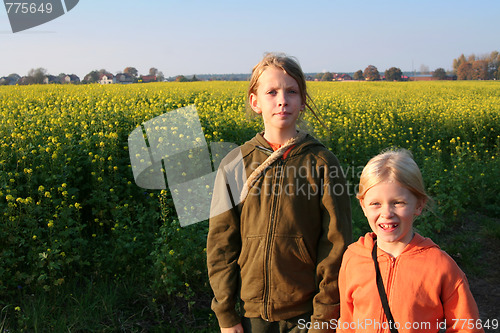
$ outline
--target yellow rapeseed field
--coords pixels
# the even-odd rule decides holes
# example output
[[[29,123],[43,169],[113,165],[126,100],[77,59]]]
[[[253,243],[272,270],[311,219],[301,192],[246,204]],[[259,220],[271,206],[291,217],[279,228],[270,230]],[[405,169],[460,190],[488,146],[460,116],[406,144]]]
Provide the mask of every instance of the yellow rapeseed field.
[[[196,106],[207,142],[223,141],[241,144],[263,129],[259,119],[247,113],[245,95],[248,82],[195,82],[119,85],[66,85],[0,86],[0,292],[7,293],[17,286],[40,286],[47,290],[62,284],[77,271],[92,267],[91,271],[103,274],[117,274],[113,269],[127,270],[132,260],[149,255],[140,222],[147,225],[153,235],[157,231],[144,221],[157,218],[158,192],[141,190],[135,186],[128,154],[127,138],[131,131],[144,122],[171,110],[192,104]],[[303,127],[311,132],[337,155],[345,168],[346,175],[354,189],[360,171],[369,158],[388,147],[396,146],[410,149],[422,169],[426,185],[437,206],[436,216],[421,225],[423,233],[439,232],[450,221],[471,210],[498,217],[500,182],[500,82],[447,82],[309,82],[308,86],[324,128],[310,113],[304,116]],[[355,220],[355,226],[365,224]]]

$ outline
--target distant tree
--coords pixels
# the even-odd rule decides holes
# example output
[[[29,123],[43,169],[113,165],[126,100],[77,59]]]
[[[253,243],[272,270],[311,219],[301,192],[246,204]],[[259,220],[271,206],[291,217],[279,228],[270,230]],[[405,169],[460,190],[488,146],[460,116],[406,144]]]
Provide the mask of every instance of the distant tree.
[[[152,68],[149,69],[149,75],[151,75],[156,76],[158,73],[159,72],[157,68],[152,67]]]
[[[13,73],[5,77],[0,78],[0,85],[10,85],[17,84],[18,82],[21,78],[22,77],[15,73]]]
[[[189,81],[185,76],[181,75],[180,75],[176,77],[175,82],[189,82]]]
[[[86,83],[97,83],[99,80],[100,75],[99,71],[95,70],[92,71],[86,75],[85,76],[83,82]]]
[[[487,60],[488,62],[488,79],[495,79],[500,67],[500,53],[497,51],[493,51],[489,56]]]
[[[197,75],[193,75],[192,79],[190,80],[193,82],[201,81],[195,76]]]
[[[394,67],[392,67],[385,71],[385,79],[388,81],[401,81],[402,77],[402,73],[401,69]]]
[[[371,81],[380,80],[380,75],[378,70],[375,66],[371,65],[370,65],[364,70],[363,75],[367,81],[368,80]]]
[[[333,74],[329,72],[327,72],[323,74],[321,78],[321,81],[332,81],[333,79]]]
[[[124,73],[126,73],[132,75],[132,76],[137,77],[138,75],[138,70],[134,67],[127,67],[124,69]]]
[[[460,80],[471,80],[472,78],[472,64],[468,62],[464,62],[458,67],[457,72],[457,79]]]
[[[325,74],[321,73],[317,73],[315,76],[315,80],[321,81],[322,80],[322,76]]]
[[[466,58],[465,58],[464,54],[461,54],[459,58],[453,60],[453,73],[458,76],[458,69],[462,64],[467,62]]]
[[[8,75],[8,78],[12,79],[17,81],[18,80],[22,77],[16,73],[11,73],[13,74]]]
[[[358,70],[358,71],[354,73],[353,78],[355,80],[364,80],[363,73],[363,71],[362,70]]]
[[[165,81],[165,77],[163,73],[160,71],[158,71],[156,77],[157,75],[157,82],[161,82]]]
[[[488,78],[488,61],[484,60],[477,60],[472,63],[471,70],[471,79],[474,80],[487,80]]]
[[[60,73],[57,77],[57,81],[62,84],[68,83],[64,80],[66,76],[66,74],[64,73]]]
[[[36,69],[31,69],[28,73],[27,78],[28,76],[28,84],[43,84],[45,77],[47,74],[47,70],[43,68],[38,68]]]
[[[442,68],[438,68],[433,72],[432,77],[433,77],[439,80],[445,80],[447,79],[447,75],[445,70]]]
[[[430,71],[429,66],[428,66],[424,64],[423,63],[420,67],[420,73],[423,74],[429,74]]]

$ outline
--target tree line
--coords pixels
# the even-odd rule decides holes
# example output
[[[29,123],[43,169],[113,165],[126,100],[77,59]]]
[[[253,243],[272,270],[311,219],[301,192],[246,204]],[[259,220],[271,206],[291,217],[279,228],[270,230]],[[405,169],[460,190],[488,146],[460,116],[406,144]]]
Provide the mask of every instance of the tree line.
[[[101,78],[105,75],[109,78],[113,78],[116,83],[160,82],[165,80],[163,73],[154,67],[150,68],[148,75],[139,75],[138,70],[134,67],[126,67],[122,72],[114,75],[104,69],[91,71],[82,80],[73,74],[66,74],[62,73],[57,76],[50,75],[45,68],[31,69],[26,76],[22,77],[14,73],[4,77],[0,77],[0,85],[58,83],[95,83],[100,82]],[[453,60],[453,70],[449,72],[442,68],[435,69],[431,74],[434,79],[439,80],[455,79],[460,80],[500,80],[500,55],[499,51],[494,51],[487,55],[478,56],[473,54],[466,57],[464,54]],[[344,80],[360,80],[375,81],[383,79],[387,81],[398,81],[409,80],[403,74],[400,68],[392,67],[386,70],[382,77],[376,66],[370,65],[363,70],[359,70],[354,73],[352,77],[346,74],[337,74],[328,72],[324,73],[318,73],[313,79],[321,81]],[[194,81],[198,81],[195,75],[191,80],[181,74],[174,80],[179,82]]]
[[[431,77],[437,80],[447,80],[451,79],[464,80],[500,80],[500,53],[497,51],[492,51],[489,55],[477,56],[473,54],[467,57],[463,54],[453,61],[453,70],[449,72],[442,68],[437,68],[431,73]],[[353,80],[360,80],[375,81],[383,79],[390,81],[398,81],[407,80],[400,68],[392,67],[386,70],[383,77],[375,66],[369,65],[364,70],[359,70],[354,73],[352,77]],[[336,79],[336,74],[328,72],[317,74],[314,79],[321,81],[330,81]]]
[[[122,72],[115,74],[115,75],[104,69],[98,70],[94,70],[89,73],[81,80],[77,75],[61,73],[56,76],[48,74],[47,69],[41,68],[31,69],[26,76],[21,76],[15,73],[9,75],[5,77],[0,77],[0,85],[8,85],[17,84],[21,85],[38,84],[45,84],[49,83],[62,84],[68,83],[75,84],[84,83],[82,84],[94,83],[98,83],[105,75],[108,79],[113,78],[118,83],[126,83],[157,82],[164,81],[165,78],[162,72],[153,67],[149,69],[149,75],[140,75],[138,71],[135,67],[126,67]]]

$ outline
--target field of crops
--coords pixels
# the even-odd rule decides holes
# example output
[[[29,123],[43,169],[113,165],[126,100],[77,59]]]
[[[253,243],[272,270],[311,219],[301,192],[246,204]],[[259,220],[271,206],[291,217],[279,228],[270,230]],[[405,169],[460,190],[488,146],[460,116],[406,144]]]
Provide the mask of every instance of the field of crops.
[[[199,299],[197,295],[209,293],[204,260],[207,222],[183,228],[179,225],[169,191],[144,190],[135,185],[128,149],[127,136],[140,124],[173,109],[195,104],[207,142],[223,141],[241,144],[262,128],[259,118],[247,114],[245,104],[246,82],[198,82],[193,83],[163,83],[132,85],[57,85],[0,87],[0,310],[0,332],[3,320],[24,327],[34,327],[23,301],[28,295],[53,294],[80,286],[85,281],[107,281],[111,284],[131,279],[148,285],[154,303],[157,298],[184,300],[190,309]],[[311,132],[339,157],[354,193],[359,174],[367,160],[384,148],[396,146],[410,149],[422,170],[428,191],[435,201],[434,209],[423,217],[417,227],[423,233],[431,236],[441,232],[470,212],[480,212],[483,216],[498,217],[500,212],[500,82],[364,83],[310,82],[309,88],[319,114],[327,128],[322,127],[312,115],[305,115],[303,128]],[[367,224],[355,206],[354,219],[355,239],[367,229]]]

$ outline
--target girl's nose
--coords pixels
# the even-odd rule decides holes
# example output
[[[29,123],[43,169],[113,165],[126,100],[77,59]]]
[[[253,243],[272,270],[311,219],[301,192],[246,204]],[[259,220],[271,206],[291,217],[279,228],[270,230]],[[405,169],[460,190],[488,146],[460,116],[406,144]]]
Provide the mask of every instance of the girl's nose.
[[[390,205],[385,205],[381,212],[381,217],[386,219],[391,218],[393,217],[393,213],[392,209]]]
[[[278,100],[278,106],[283,107],[288,105],[286,98],[283,94],[281,94]]]

